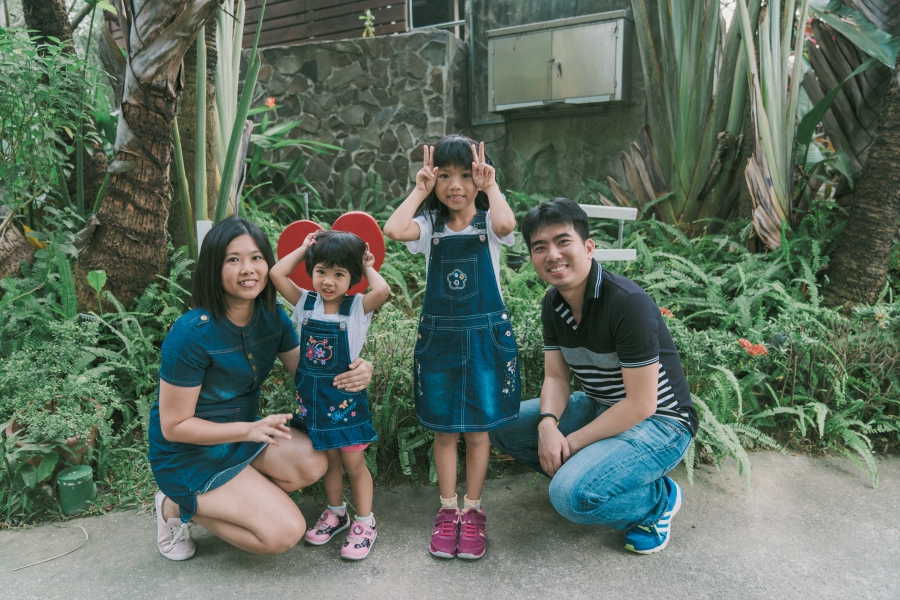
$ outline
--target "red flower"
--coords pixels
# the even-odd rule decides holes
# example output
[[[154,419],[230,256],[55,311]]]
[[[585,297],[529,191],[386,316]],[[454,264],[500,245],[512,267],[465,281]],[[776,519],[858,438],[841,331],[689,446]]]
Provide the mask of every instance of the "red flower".
[[[660,307],[659,309],[661,313],[664,317],[674,317],[674,315],[670,310],[666,308]]]
[[[764,356],[768,354],[767,350],[765,346],[761,344],[753,344],[750,348],[746,349],[749,354],[754,357],[759,356]]]
[[[270,110],[274,108],[276,106],[276,102],[274,97],[268,97],[265,102],[265,106],[269,108]]]
[[[739,345],[745,350],[751,347],[753,344],[749,341],[741,337],[738,341]]]

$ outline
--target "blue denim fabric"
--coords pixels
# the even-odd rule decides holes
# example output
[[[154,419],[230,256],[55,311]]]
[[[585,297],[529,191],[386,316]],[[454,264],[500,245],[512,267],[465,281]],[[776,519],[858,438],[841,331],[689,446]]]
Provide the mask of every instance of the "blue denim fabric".
[[[521,391],[516,342],[494,273],[487,237],[485,213],[479,210],[472,222],[475,234],[445,236],[444,224],[437,223],[434,231],[428,269],[426,291],[414,354],[414,391],[417,416],[423,427],[442,432],[464,432],[489,431],[517,418]]]
[[[176,321],[162,345],[161,379],[178,387],[201,387],[194,416],[216,423],[252,422],[258,419],[259,389],[272,367],[277,354],[297,347],[298,341],[290,319],[279,306],[271,313],[267,312],[262,302],[257,302],[253,318],[246,327],[238,327],[226,319],[215,319],[204,309],[191,310]],[[264,449],[265,444],[257,442],[228,443],[209,446],[169,441],[161,433],[158,398],[150,413],[148,458],[159,488],[180,507],[182,521],[190,520],[196,510],[196,496],[221,486],[235,476]]]
[[[562,516],[575,523],[597,525],[623,530],[635,525],[651,525],[660,519],[667,506],[667,488],[662,478],[680,462],[691,440],[691,435],[685,427],[671,419],[653,416],[617,436],[598,441],[580,450],[566,462],[552,479],[549,491],[551,503]],[[543,473],[537,453],[538,438],[537,423],[540,410],[539,399],[522,402],[519,420],[490,434],[491,443],[501,452],[506,453],[533,470]],[[586,426],[608,408],[592,400],[582,392],[576,392],[570,398],[569,404],[560,419],[559,428],[564,436]]]
[[[366,390],[353,393],[346,392],[335,387],[332,380],[335,376],[348,370],[350,354],[346,320],[332,322],[306,318],[301,325],[301,351],[295,379],[296,400],[292,425],[308,432],[316,451],[377,441],[377,435],[372,424]],[[355,296],[344,296],[338,314],[348,318]],[[303,309],[312,312],[318,295],[310,292]]]

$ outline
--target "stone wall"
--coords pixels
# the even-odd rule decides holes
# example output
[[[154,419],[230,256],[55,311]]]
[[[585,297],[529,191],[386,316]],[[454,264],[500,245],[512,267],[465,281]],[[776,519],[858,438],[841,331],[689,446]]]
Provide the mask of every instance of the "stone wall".
[[[295,131],[296,137],[339,145],[343,151],[329,155],[316,155],[309,160],[305,175],[329,205],[345,196],[344,181],[349,180],[349,195],[355,205],[367,184],[366,177],[370,172],[382,176],[384,193],[390,198],[406,196],[422,161],[422,144],[435,142],[445,135],[455,132],[467,123],[466,72],[465,45],[448,31],[421,30],[413,33],[329,42],[312,42],[290,47],[275,47],[261,51],[263,60],[253,106],[261,106],[267,97],[275,97],[278,106],[269,121],[279,122],[300,118],[303,122]]]

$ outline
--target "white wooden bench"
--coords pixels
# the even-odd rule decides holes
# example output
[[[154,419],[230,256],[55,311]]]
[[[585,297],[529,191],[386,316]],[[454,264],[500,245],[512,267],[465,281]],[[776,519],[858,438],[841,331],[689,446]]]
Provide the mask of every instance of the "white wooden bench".
[[[616,261],[636,261],[636,249],[622,249],[623,240],[624,220],[632,221],[636,220],[638,212],[636,208],[580,204],[580,206],[590,218],[597,218],[618,220],[619,224],[618,235],[618,249],[595,249],[593,258],[601,262]]]

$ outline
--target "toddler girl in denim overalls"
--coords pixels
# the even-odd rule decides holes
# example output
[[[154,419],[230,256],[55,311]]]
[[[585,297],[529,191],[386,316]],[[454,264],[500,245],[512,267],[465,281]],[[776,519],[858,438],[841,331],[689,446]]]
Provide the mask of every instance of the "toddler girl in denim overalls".
[[[424,252],[428,266],[426,289],[415,349],[414,391],[417,416],[422,426],[435,431],[435,462],[442,503],[432,530],[430,552],[437,557],[478,559],[486,550],[486,518],[480,502],[489,458],[488,431],[498,428],[519,417],[520,387],[516,342],[499,287],[499,245],[512,245],[515,218],[495,180],[495,171],[482,143],[478,149],[472,139],[453,134],[424,149],[424,167],[417,173],[415,189],[385,224],[385,234],[395,240],[406,241],[412,253]],[[460,432],[466,439],[466,492],[462,512],[458,507],[456,492],[457,442]]]
[[[309,234],[301,247],[285,257],[272,268],[269,275],[281,295],[295,306],[292,319],[299,330],[300,354],[295,380],[296,400],[292,425],[308,433],[316,450],[325,450],[329,459],[324,481],[328,506],[305,536],[308,543],[320,546],[351,525],[343,497],[343,471],[347,470],[357,514],[341,551],[341,557],[357,560],[367,556],[376,537],[376,525],[372,512],[373,483],[362,453],[377,437],[371,421],[366,392],[348,393],[333,386],[333,378],[359,356],[374,311],[385,302],[390,292],[388,284],[374,269],[375,259],[364,242],[355,234],[334,230]],[[303,259],[316,292],[302,290],[288,277]],[[346,295],[347,290],[360,281],[364,274],[371,289],[367,294]]]

